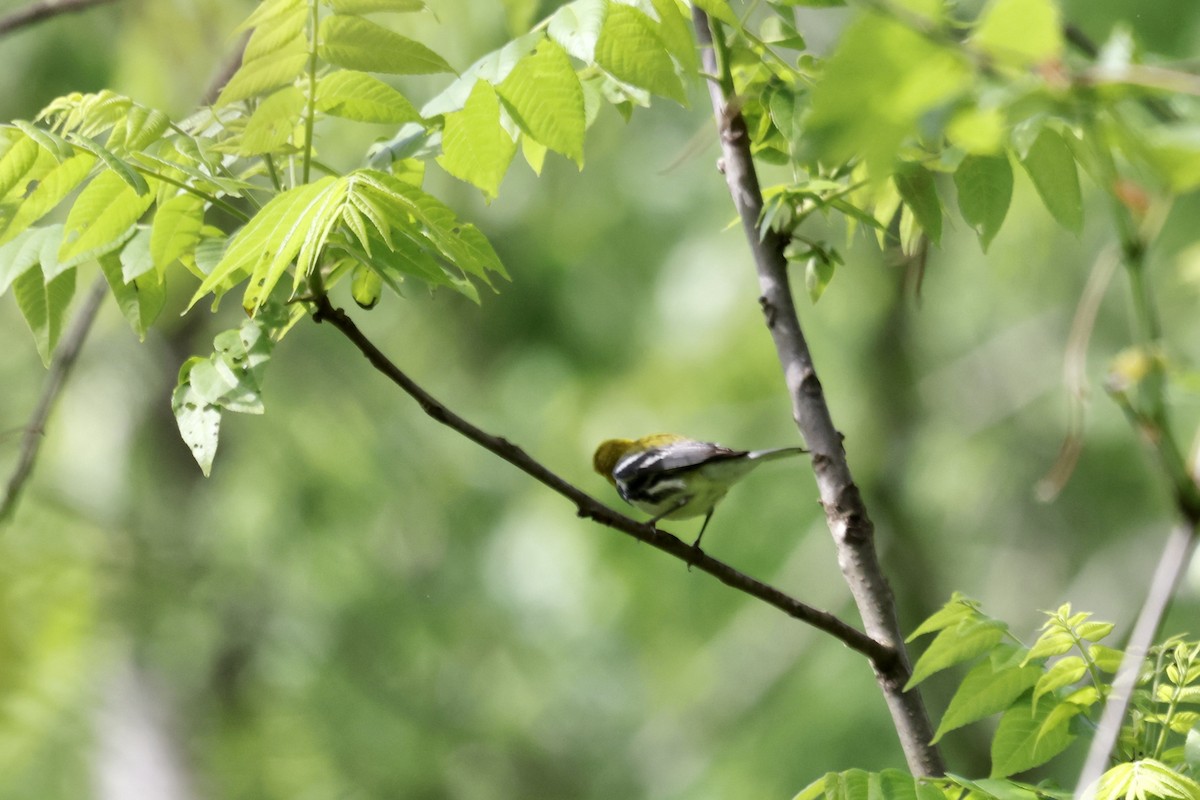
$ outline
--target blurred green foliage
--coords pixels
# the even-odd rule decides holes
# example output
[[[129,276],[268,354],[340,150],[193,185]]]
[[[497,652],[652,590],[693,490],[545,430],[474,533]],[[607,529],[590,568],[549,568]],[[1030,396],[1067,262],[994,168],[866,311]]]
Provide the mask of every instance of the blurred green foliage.
[[[168,403],[178,366],[242,317],[232,302],[211,319],[177,317],[194,287],[177,287],[163,320],[140,345],[111,305],[100,318],[49,428],[41,460],[14,523],[0,535],[0,798],[104,796],[114,752],[152,763],[136,731],[154,730],[196,796],[249,798],[784,797],[829,769],[901,767],[903,760],[868,666],[850,651],[622,536],[580,521],[561,499],[432,422],[325,327],[302,324],[273,355],[263,417],[228,419],[213,477],[203,480],[176,432]],[[823,384],[872,513],[907,630],[959,588],[1021,633],[1064,600],[1123,624],[1131,618],[1173,508],[1148,458],[1099,388],[1108,361],[1130,338],[1123,284],[1116,280],[1104,302],[1087,362],[1094,387],[1083,454],[1066,490],[1048,505],[1033,496],[1068,430],[1061,367],[1071,316],[1099,251],[1113,239],[1101,213],[1090,213],[1078,238],[1055,226],[1025,175],[1017,175],[1009,217],[983,257],[973,230],[947,228],[920,281],[889,265],[861,233],[817,307],[799,300]],[[757,285],[720,176],[703,86],[690,86],[687,109],[659,105],[626,121],[608,110],[589,133],[586,169],[551,157],[541,178],[515,168],[493,203],[432,169],[429,184],[494,241],[514,280],[478,306],[448,293],[391,299],[360,322],[386,353],[458,412],[521,445],[569,479],[615,502],[588,462],[598,439],[666,430],[753,448],[796,441],[777,364],[757,306]],[[29,117],[59,93],[109,87],[154,106],[185,114],[234,45],[228,33],[254,4],[229,0],[128,0],[1,39],[0,118]],[[809,475],[781,465],[736,488],[705,535],[711,553],[820,607],[853,615]],[[460,69],[549,11],[546,3],[440,1],[405,34],[430,44]],[[1171,345],[1183,361],[1197,359],[1195,198],[1179,201],[1150,260]],[[1066,2],[1064,15],[1101,41],[1120,21],[1148,51],[1188,57],[1200,40],[1200,7],[1191,2]],[[0,475],[7,475],[44,373],[26,328],[7,299],[0,322]],[[970,727],[943,742],[959,773],[987,772],[985,736]],[[356,165],[379,130],[328,137],[324,159]],[[1190,432],[1200,418],[1194,398],[1178,397],[1179,429]],[[445,79],[417,78],[405,86],[416,99],[434,95]],[[805,12],[816,33],[845,19],[837,10]],[[936,716],[952,689],[939,675],[927,683]],[[1175,610],[1173,630],[1196,616],[1194,587]],[[1085,210],[1103,202],[1084,179]]]

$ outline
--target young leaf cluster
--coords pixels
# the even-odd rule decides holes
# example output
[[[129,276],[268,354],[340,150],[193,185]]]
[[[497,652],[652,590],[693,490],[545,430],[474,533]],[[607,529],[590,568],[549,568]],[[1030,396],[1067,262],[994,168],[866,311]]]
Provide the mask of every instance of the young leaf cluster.
[[[1079,173],[1086,174],[1134,219],[1143,214],[1154,192],[1181,192],[1200,186],[1200,148],[1153,89],[1143,85],[1138,53],[1126,32],[1118,30],[1102,50],[1098,66],[1067,51],[1060,12],[1054,0],[994,0],[983,5],[935,0],[891,0],[870,5],[855,18],[828,59],[788,53],[805,45],[791,26],[791,9],[781,5],[751,23],[733,25],[718,44],[752,138],[752,151],[761,162],[789,167],[792,179],[768,190],[762,225],[797,238],[788,256],[805,267],[812,299],[819,297],[840,262],[836,248],[803,235],[802,226],[813,210],[841,212],[851,233],[861,224],[873,230],[882,244],[896,239],[905,253],[915,254],[925,237],[937,245],[951,209],[976,234],[985,251],[1003,226],[1019,170],[1027,176],[1054,221],[1077,235],[1085,221]]]
[[[797,795],[797,800],[824,798],[933,798],[987,800],[1066,797],[1070,794],[1046,785],[1030,785],[1011,778],[1059,757],[1098,713],[1124,654],[1101,643],[1114,628],[1066,605],[1048,614],[1035,642],[1027,648],[1014,640],[1005,624],[984,614],[976,602],[957,594],[914,631],[909,639],[934,636],[913,668],[909,689],[948,667],[970,666],[945,710],[935,735],[934,742],[966,725],[998,715],[991,748],[992,769],[986,779],[968,779],[954,774],[938,780],[918,779],[896,772],[870,773],[859,770],[827,774]],[[1096,800],[1117,800],[1124,797],[1193,798],[1200,796],[1200,785],[1193,777],[1200,765],[1200,643],[1171,640],[1152,652],[1138,680],[1132,712],[1123,729],[1118,762],[1097,783]]]

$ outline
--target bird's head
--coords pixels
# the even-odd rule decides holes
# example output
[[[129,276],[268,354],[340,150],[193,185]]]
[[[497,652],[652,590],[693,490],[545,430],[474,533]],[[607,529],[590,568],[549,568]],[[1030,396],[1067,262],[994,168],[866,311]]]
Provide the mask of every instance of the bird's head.
[[[593,469],[614,484],[613,471],[617,464],[629,454],[664,446],[686,438],[675,434],[652,434],[635,440],[627,439],[610,439],[603,442],[599,445],[593,456]]]
[[[596,450],[593,457],[593,466],[594,470],[615,485],[615,481],[613,477],[613,471],[617,463],[626,455],[636,448],[637,441],[629,439],[610,439],[601,443]]]

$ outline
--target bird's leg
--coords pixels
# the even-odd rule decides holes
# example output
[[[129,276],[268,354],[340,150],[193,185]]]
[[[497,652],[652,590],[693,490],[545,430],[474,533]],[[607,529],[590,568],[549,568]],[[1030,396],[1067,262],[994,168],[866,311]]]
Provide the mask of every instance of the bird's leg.
[[[715,505],[713,508],[710,508],[704,519],[700,532],[696,539],[692,545],[693,549],[702,552],[700,548],[700,543],[707,526],[712,516],[715,509]]]
[[[690,501],[691,497],[683,496],[675,504],[664,511],[650,518],[646,523],[650,525],[655,525],[664,518],[675,512],[684,506]]]

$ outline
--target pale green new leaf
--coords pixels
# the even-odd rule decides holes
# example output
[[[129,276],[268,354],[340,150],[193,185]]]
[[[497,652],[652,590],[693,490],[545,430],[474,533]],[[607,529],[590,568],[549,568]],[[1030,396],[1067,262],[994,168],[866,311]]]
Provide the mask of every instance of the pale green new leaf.
[[[251,156],[274,152],[283,146],[292,135],[300,119],[306,103],[305,93],[295,86],[287,86],[272,94],[261,102],[251,116],[238,144],[237,151],[240,155]]]
[[[1163,800],[1195,800],[1200,797],[1200,784],[1188,777],[1153,759],[1144,759],[1116,765],[1101,776],[1096,786],[1094,800],[1125,800],[1149,798],[1159,798]]]
[[[308,233],[301,225],[310,215],[314,204],[337,179],[331,175],[318,181],[288,190],[278,195],[259,211],[231,240],[223,256],[199,287],[189,303],[189,309],[205,295],[229,281],[236,281],[250,274],[265,271],[274,273],[275,281],[301,248],[303,238],[296,233]],[[264,284],[260,287],[263,297],[270,293],[263,274]]]
[[[61,161],[71,156],[75,149],[61,136],[50,131],[38,127],[24,120],[16,120],[11,123],[24,133],[57,161]]]
[[[169,129],[171,121],[168,115],[157,109],[148,109],[133,103],[129,109],[123,125],[113,133],[121,132],[120,141],[123,149],[129,151],[138,151],[144,149],[159,139]],[[112,149],[116,144],[111,138],[107,144]]]
[[[70,269],[58,275],[47,283],[41,269],[28,269],[14,279],[13,290],[18,306],[34,337],[36,346],[44,364],[48,366],[62,330],[66,310],[74,294],[76,270]]]
[[[954,626],[943,629],[930,644],[914,666],[912,676],[906,685],[905,690],[917,685],[932,674],[985,653],[1001,641],[1007,629],[1001,621],[986,619],[966,620]]]
[[[117,174],[105,169],[85,187],[76,200],[65,221],[63,241],[57,257],[62,261],[69,261],[83,254],[96,253],[115,246],[128,237],[133,226],[154,202],[154,195],[150,192],[140,194]]]
[[[152,232],[149,226],[140,225],[135,228],[134,234],[119,251],[117,256],[121,266],[121,278],[126,283],[133,281],[155,268],[150,251],[150,243]],[[164,275],[158,271],[155,276],[160,280]]]
[[[254,28],[243,52],[243,62],[258,60],[278,51],[296,48],[298,42],[305,42],[309,11],[306,0],[287,0],[270,19],[265,19],[252,26],[248,22],[246,27]]]
[[[487,81],[478,80],[464,107],[460,110],[446,115],[442,141],[443,153],[436,160],[448,173],[479,188],[488,199],[494,198],[516,150],[516,142],[501,125],[499,101],[493,88]]]
[[[216,103],[218,107],[261,94],[291,83],[300,76],[309,59],[308,46],[303,35],[291,38],[283,47],[269,51],[258,57],[247,59],[225,86]]]
[[[558,43],[572,56],[588,64],[595,62],[595,47],[605,20],[609,5],[608,0],[577,0],[562,6],[551,16],[547,26],[547,35]]]
[[[373,269],[364,264],[359,264],[354,270],[352,277],[351,293],[353,299],[357,305],[366,310],[370,309],[377,305],[381,297],[383,280],[381,275]]]
[[[265,28],[277,27],[285,20],[298,11],[302,13],[307,10],[307,0],[263,0],[251,14],[236,30],[240,32],[260,27]]]
[[[893,178],[901,197],[913,213],[917,221],[928,237],[935,245],[939,244],[942,230],[942,207],[938,196],[933,174],[928,170],[918,165],[906,164],[895,173]]]
[[[506,103],[513,118],[526,134],[547,147],[570,158],[582,167],[586,123],[582,88],[567,53],[552,39],[544,39],[532,54],[522,59],[503,82],[495,90]]]
[[[694,71],[698,64],[698,56],[690,14],[685,6],[681,7],[677,0],[653,0],[653,6],[659,19],[658,34],[673,57],[687,70]],[[779,16],[773,16],[768,19],[779,20]]]
[[[595,62],[617,79],[684,104],[686,97],[682,84],[669,54],[655,30],[656,24],[647,16],[633,7],[612,2],[595,46]]]
[[[0,247],[0,297],[4,294],[16,279],[42,261],[45,253],[56,251],[61,240],[62,225],[51,225],[31,229],[27,229]]]
[[[176,260],[193,251],[199,242],[204,221],[204,200],[188,193],[181,193],[160,204],[153,217],[149,246],[150,254],[154,267],[161,273]]]
[[[950,599],[942,607],[923,622],[906,638],[906,642],[911,642],[923,635],[939,631],[949,627],[958,625],[967,620],[983,618],[979,611],[977,602],[968,598],[959,592],[955,592]]]
[[[123,276],[123,268],[121,258],[115,253],[109,253],[99,257],[101,268],[120,310],[140,339],[144,340],[146,331],[162,310],[165,300],[165,287],[161,276],[157,271],[151,270],[128,282]]]
[[[445,89],[426,103],[419,112],[422,117],[429,118],[446,114],[463,108],[478,80],[484,80],[495,86],[504,80],[520,60],[533,50],[544,37],[542,31],[533,31],[509,42],[498,50],[486,54],[469,67]]]
[[[972,41],[980,49],[999,63],[1018,68],[1024,68],[1060,58],[1063,50],[1062,20],[1057,4],[1051,0],[991,0],[980,16]]]
[[[854,157],[865,159],[871,179],[878,183],[890,173],[897,152],[906,140],[916,135],[919,121],[930,111],[950,101],[971,84],[973,72],[959,51],[932,41],[901,23],[877,15],[863,14],[847,28],[836,51],[825,64],[822,78],[815,88],[804,142],[815,158],[836,164]]]
[[[358,70],[396,74],[424,74],[454,72],[448,63],[433,51],[421,44],[361,17],[345,15],[331,15],[321,23],[318,52],[321,58],[332,64]]]
[[[24,189],[23,181],[33,168],[39,157],[40,149],[35,141],[23,135],[18,141],[11,145],[0,160],[0,197],[6,196],[14,189]]]
[[[89,153],[83,152],[75,155],[53,168],[38,181],[36,186],[19,205],[12,219],[0,234],[0,242],[9,241],[54,209],[64,199],[87,177],[96,161],[95,157]]]
[[[116,175],[139,195],[143,195],[149,192],[149,187],[145,178],[141,175],[129,164],[117,156],[105,147],[89,139],[74,136],[70,137],[71,143],[89,152],[101,160],[109,170]]]
[[[180,380],[172,395],[172,407],[181,436],[205,476],[210,474],[218,443],[221,415],[219,408],[204,401],[188,379],[195,366],[208,363],[206,359],[196,357],[186,361],[181,369]]]
[[[334,11],[341,14],[362,14],[380,12],[410,12],[423,10],[425,6],[424,0],[324,0],[325,4]]]
[[[992,763],[991,778],[1004,777],[1027,770],[1045,763],[1068,747],[1075,737],[1069,732],[1067,719],[1048,730],[1043,730],[1043,724],[1058,704],[1042,703],[1035,714],[1030,702],[1020,702],[1003,715],[993,739],[991,751]]]
[[[329,115],[362,122],[401,124],[420,120],[420,116],[415,108],[403,94],[377,78],[366,73],[350,70],[340,70],[322,79],[318,85],[316,104],[318,110]]]
[[[965,677],[950,702],[932,741],[936,742],[949,732],[983,718],[1006,710],[1023,694],[1036,684],[1043,673],[1037,666],[1020,666],[988,659],[975,666]]]
[[[959,209],[964,219],[976,232],[979,237],[982,249],[986,251],[992,240],[1001,227],[1006,216],[1012,196],[1013,178],[1012,168],[1006,156],[985,156],[967,155],[960,164],[954,175],[954,180],[957,191]]]
[[[1032,180],[1037,191],[1052,216],[1064,227],[1077,234],[1082,229],[1083,217],[1082,196],[1074,157],[1071,150],[1061,136],[1051,128],[1043,128],[1021,163]]]
[[[1035,705],[1040,697],[1049,692],[1074,684],[1087,674],[1087,665],[1083,658],[1076,656],[1068,656],[1059,660],[1042,675],[1038,681],[1034,691],[1032,700]]]

